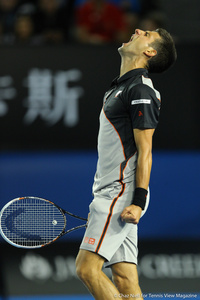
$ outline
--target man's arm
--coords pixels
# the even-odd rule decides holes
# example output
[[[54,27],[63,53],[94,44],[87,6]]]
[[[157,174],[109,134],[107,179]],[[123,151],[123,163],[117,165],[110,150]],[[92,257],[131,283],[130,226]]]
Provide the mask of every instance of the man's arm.
[[[152,140],[153,134],[155,129],[147,129],[143,130],[139,129],[134,129],[133,132],[138,154],[138,157],[136,171],[136,188],[142,188],[147,190],[149,185],[150,177],[152,162]],[[121,215],[122,220],[128,223],[131,223],[138,224],[142,212],[142,208],[136,205],[133,204],[125,208]]]

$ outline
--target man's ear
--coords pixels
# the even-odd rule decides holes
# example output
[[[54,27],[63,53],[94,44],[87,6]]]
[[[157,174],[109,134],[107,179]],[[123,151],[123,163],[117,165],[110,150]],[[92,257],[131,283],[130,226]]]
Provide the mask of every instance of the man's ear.
[[[149,58],[154,57],[157,53],[157,51],[151,47],[151,48],[146,49],[143,53]]]

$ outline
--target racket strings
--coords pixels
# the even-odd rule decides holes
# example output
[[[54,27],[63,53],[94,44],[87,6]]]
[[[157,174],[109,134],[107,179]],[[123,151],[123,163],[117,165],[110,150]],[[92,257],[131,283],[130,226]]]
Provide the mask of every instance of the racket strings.
[[[59,236],[62,232],[66,225],[66,219],[63,213],[54,205],[50,202],[45,200],[32,197],[34,198],[24,198],[19,201],[15,201],[6,208],[3,213],[1,219],[1,227],[4,234],[9,240],[18,245],[30,247],[35,247],[46,244],[50,242]]]

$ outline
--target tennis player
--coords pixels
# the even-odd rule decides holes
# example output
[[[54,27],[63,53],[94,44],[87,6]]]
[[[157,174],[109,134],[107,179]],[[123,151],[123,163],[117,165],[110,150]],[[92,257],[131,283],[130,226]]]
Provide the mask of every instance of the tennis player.
[[[149,194],[148,190],[152,161],[152,138],[157,125],[160,111],[161,101],[160,94],[154,87],[147,73],[152,72],[160,73],[168,69],[176,61],[176,49],[171,35],[165,29],[158,29],[154,31],[144,31],[137,29],[128,43],[123,43],[118,50],[121,58],[120,76],[113,81],[109,90],[105,93],[103,106],[100,116],[100,126],[98,140],[98,159],[97,168],[94,180],[93,191],[94,199],[90,205],[90,215],[88,225],[80,247],[76,262],[77,274],[95,298],[99,300],[124,299],[143,299],[138,279],[137,266],[137,256],[138,252],[137,241],[137,225],[142,215],[146,212],[149,202]],[[102,271],[103,266],[112,268],[113,282]]]

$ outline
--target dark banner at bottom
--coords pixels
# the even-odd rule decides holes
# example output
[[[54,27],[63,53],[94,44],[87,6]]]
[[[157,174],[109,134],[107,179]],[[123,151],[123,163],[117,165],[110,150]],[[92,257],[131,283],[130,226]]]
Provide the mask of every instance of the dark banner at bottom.
[[[5,243],[0,243],[1,261],[1,293],[8,296],[21,295],[57,295],[88,294],[87,290],[81,282],[77,278],[75,270],[75,260],[79,247],[79,242],[58,242],[49,246],[34,250],[19,249],[11,246]],[[143,293],[150,295],[162,293],[172,293],[176,294],[191,293],[200,293],[200,241],[151,241],[141,241],[139,247],[140,250],[138,271],[140,279],[140,283]],[[108,276],[112,276],[110,270],[106,269],[105,271]]]
[[[156,241],[151,240],[147,241],[142,241],[139,245],[139,263],[138,270],[141,286],[143,291],[149,293],[167,292],[172,293],[196,293],[200,291],[200,241],[189,240],[175,241]]]

